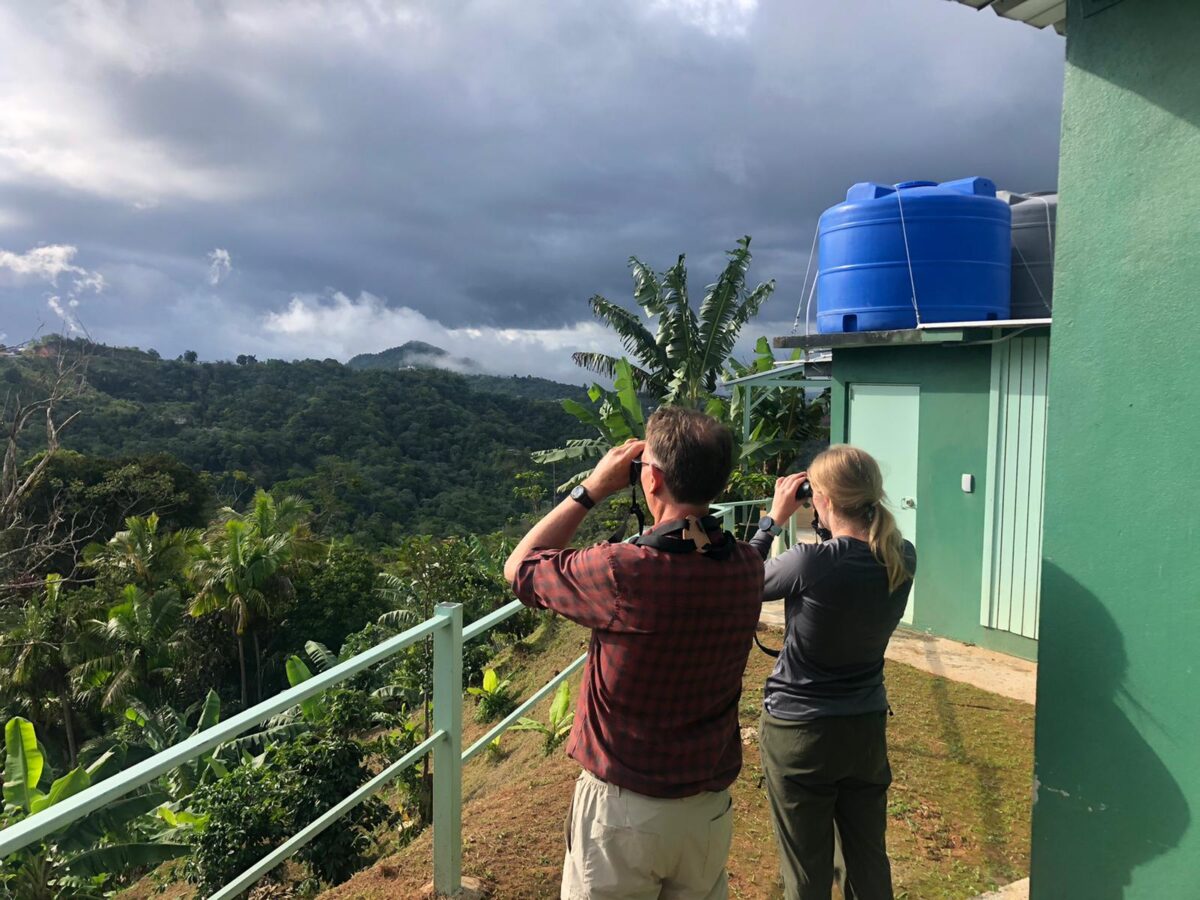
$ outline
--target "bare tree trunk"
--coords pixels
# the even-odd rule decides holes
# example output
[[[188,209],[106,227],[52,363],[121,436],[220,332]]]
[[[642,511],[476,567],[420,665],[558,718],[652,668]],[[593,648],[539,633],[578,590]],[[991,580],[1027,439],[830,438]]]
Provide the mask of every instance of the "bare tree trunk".
[[[77,745],[72,707],[66,692],[62,691],[59,695],[59,700],[62,711],[64,727],[66,735],[69,758],[69,767],[73,769],[77,764]]]
[[[237,634],[238,655],[240,672],[241,696],[241,701],[243,709],[248,708],[248,690],[246,666],[244,639],[243,635]]]
[[[256,703],[261,701],[263,696],[262,661],[262,657],[258,630],[256,627],[253,632],[253,639],[255,660],[256,680]]]
[[[63,414],[62,407],[82,393],[88,357],[84,352],[68,355],[61,345],[57,348],[53,370],[43,375],[33,372],[33,398],[22,397],[18,389],[6,390],[0,398],[0,600],[12,602],[14,597],[37,583],[41,567],[56,554],[77,549],[81,523],[65,520],[59,496],[54,497],[49,509],[34,517],[25,506],[60,449],[60,434],[80,413]],[[45,421],[45,439],[42,455],[27,469],[21,461],[29,456],[21,435],[39,418]],[[74,571],[61,573],[68,580],[74,577]]]

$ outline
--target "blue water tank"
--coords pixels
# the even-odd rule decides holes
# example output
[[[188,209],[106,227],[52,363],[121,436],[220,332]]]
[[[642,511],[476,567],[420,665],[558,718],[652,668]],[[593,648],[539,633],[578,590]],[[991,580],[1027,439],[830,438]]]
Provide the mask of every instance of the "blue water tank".
[[[818,330],[822,333],[871,331],[915,328],[918,321],[914,300],[922,323],[1008,319],[1010,311],[1011,261],[1011,214],[1008,204],[996,197],[995,183],[983,177],[941,183],[912,181],[893,186],[862,182],[851,187],[844,203],[826,210],[820,218],[818,260]]]

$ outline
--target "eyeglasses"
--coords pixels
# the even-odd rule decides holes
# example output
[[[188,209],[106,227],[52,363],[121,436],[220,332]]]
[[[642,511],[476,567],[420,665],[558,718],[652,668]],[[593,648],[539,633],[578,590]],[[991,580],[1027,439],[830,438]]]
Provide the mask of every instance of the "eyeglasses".
[[[661,468],[655,464],[640,457],[632,461],[631,465],[630,480],[630,484],[636,484],[640,478],[641,473],[644,466],[648,466],[659,469],[661,472]]]

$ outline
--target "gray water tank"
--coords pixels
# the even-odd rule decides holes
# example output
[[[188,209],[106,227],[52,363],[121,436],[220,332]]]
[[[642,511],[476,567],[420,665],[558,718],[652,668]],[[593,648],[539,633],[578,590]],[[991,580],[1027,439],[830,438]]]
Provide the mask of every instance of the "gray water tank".
[[[998,195],[1009,203],[1012,215],[1012,297],[1011,318],[1016,319],[1050,318],[1052,307],[1053,274],[1058,194],[1054,192],[1038,192],[1025,194],[999,191]]]

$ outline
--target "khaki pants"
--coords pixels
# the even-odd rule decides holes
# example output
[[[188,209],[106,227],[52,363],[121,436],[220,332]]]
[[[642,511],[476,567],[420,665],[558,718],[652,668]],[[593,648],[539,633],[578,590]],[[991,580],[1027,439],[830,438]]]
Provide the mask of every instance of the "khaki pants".
[[[726,863],[732,838],[732,802],[728,791],[708,792],[681,799],[655,799],[607,783],[584,771],[578,778],[566,825],[566,851],[561,893],[563,900],[716,900],[728,898]]]

